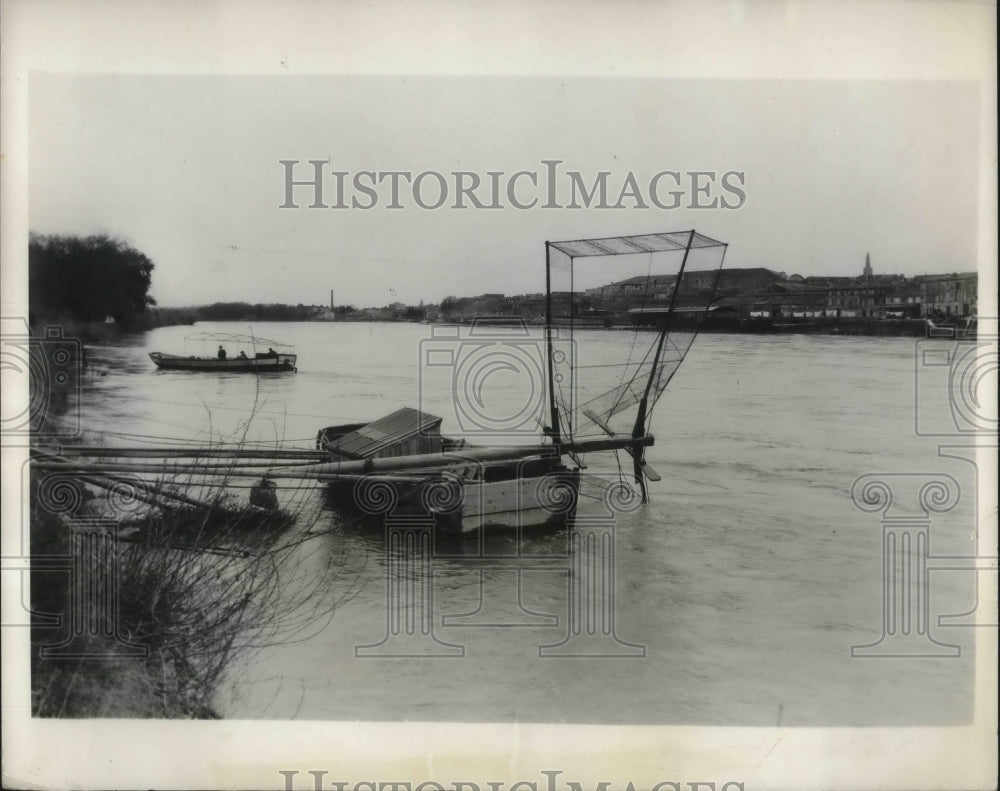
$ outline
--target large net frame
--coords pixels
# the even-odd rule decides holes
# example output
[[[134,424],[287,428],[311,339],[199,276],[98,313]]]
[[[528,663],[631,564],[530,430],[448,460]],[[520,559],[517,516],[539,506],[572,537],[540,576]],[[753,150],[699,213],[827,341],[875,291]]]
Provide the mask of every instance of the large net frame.
[[[570,340],[571,354],[553,354],[552,398],[558,415],[558,435],[564,441],[611,434],[644,433],[653,409],[711,314],[728,245],[692,230],[675,232],[557,242],[547,245],[550,331]],[[621,332],[608,333],[603,330],[617,330],[629,333],[625,344]]]

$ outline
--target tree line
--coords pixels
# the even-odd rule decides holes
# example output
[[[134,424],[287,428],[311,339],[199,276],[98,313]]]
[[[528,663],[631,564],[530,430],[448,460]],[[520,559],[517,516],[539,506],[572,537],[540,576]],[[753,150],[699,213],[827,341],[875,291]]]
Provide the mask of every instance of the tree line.
[[[199,320],[226,321],[248,320],[261,321],[305,321],[315,318],[318,308],[301,304],[293,305],[274,303],[218,302],[208,305],[186,308]],[[353,306],[344,306],[335,308],[335,313],[339,315],[345,314],[354,310]]]
[[[82,237],[66,235],[47,235],[31,234],[29,241],[29,315],[33,323],[40,319],[71,319],[83,322],[102,322],[111,316],[117,323],[127,326],[143,316],[156,303],[149,291],[154,264],[147,256],[124,241],[104,234]]]
[[[120,327],[130,330],[140,330],[167,324],[188,324],[200,320],[303,321],[315,318],[318,308],[312,306],[237,302],[218,302],[208,305],[183,308],[154,308],[156,301],[149,293],[154,264],[145,254],[121,239],[102,234],[83,237],[71,235],[45,235],[32,233],[29,238],[29,314],[32,325],[47,321],[73,321],[83,323],[104,323],[110,317]],[[352,305],[336,307],[335,313],[340,317],[355,310]]]

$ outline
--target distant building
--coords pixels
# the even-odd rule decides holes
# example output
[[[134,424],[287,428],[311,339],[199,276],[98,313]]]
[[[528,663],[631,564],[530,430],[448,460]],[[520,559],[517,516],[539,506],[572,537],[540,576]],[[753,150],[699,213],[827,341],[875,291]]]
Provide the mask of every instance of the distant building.
[[[675,299],[676,274],[641,275],[578,292],[553,291],[549,299],[540,293],[506,296],[492,293],[443,300],[440,312],[445,319],[493,318],[512,317],[535,323],[543,322],[550,304],[554,321],[572,320],[606,325],[627,323],[643,312],[665,311],[670,303],[680,312],[701,310],[713,299],[713,308],[724,309],[735,316],[781,318],[914,319],[925,317],[968,316],[977,313],[978,274],[970,272],[908,278],[902,275],[874,274],[870,253],[866,255],[861,275],[836,277],[788,275],[762,267],[688,271],[684,275],[680,292]],[[401,306],[397,303],[382,311],[393,309],[398,313]]]
[[[754,268],[744,268],[722,269],[720,274],[715,270],[689,272],[685,274],[683,288],[693,288],[710,289],[716,284],[716,278],[718,274],[717,286],[720,291],[747,290],[768,286],[785,281],[784,275],[766,268],[758,267]]]
[[[665,275],[636,276],[625,280],[612,283],[602,287],[585,291],[588,296],[595,296],[608,298],[635,297],[640,297],[671,288],[676,278],[673,274]]]
[[[865,275],[835,285],[828,289],[827,306],[827,315],[832,317],[853,318],[886,318],[886,303],[905,282],[905,277],[896,275],[870,275],[870,263],[866,258]]]
[[[924,317],[957,316],[971,316],[977,314],[978,294],[978,275],[975,271],[942,275],[919,276],[913,279],[919,284],[922,296],[923,313]]]
[[[812,317],[823,316],[826,310],[827,292],[824,288],[793,281],[777,282],[751,292],[729,297],[719,301],[723,305],[730,305],[743,315],[763,318]]]
[[[738,268],[715,270],[686,271],[683,276],[681,289],[682,293],[687,290],[710,289],[717,284],[720,290],[745,290],[763,287],[784,280],[784,275],[765,268]],[[593,296],[613,296],[624,295],[639,296],[668,292],[676,280],[676,275],[672,274],[659,275],[638,276],[597,288],[588,290],[584,293]]]
[[[884,303],[885,318],[895,319],[910,318],[920,318],[922,313],[922,301],[923,297],[921,288],[919,284],[910,281],[899,284],[885,296]]]

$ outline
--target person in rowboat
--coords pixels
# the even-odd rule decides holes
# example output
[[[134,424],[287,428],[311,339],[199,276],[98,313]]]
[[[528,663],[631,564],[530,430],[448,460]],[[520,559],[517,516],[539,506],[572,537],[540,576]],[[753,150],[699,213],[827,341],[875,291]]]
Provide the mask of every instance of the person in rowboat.
[[[219,345],[217,356],[219,360],[225,360],[227,356],[226,352],[222,345]]]

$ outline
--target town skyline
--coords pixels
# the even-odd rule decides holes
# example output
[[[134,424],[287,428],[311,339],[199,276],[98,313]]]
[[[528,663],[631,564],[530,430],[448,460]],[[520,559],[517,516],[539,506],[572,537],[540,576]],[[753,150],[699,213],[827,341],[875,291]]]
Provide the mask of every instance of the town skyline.
[[[973,271],[944,272],[910,276],[875,272],[867,255],[862,273],[851,276],[815,275],[805,277],[763,267],[722,269],[715,298],[706,296],[716,286],[713,270],[691,271],[682,282],[690,289],[679,303],[702,306],[705,301],[747,317],[780,315],[806,317],[865,318],[941,318],[974,316],[978,307],[978,273]],[[300,303],[281,307],[298,308],[295,320],[441,321],[504,317],[521,318],[538,323],[544,314],[544,292],[455,294],[438,301],[394,302],[383,305],[359,306],[335,303],[333,290],[328,305]],[[577,316],[596,311],[613,320],[616,305],[634,313],[670,297],[677,274],[641,275],[572,293]],[[219,320],[239,306],[253,307],[280,307],[271,303],[220,302],[209,305],[187,305],[181,309],[217,309]],[[568,292],[552,291],[557,314],[563,319],[568,312]]]
[[[897,277],[916,278],[945,276],[953,274],[962,274],[977,273],[974,267],[960,267],[909,274],[900,273],[897,266],[893,271],[878,271],[876,266],[870,264],[871,258],[870,253],[866,253],[865,260],[860,272],[836,274],[819,274],[803,275],[798,272],[765,266],[757,267],[749,267],[725,266],[727,271],[739,269],[767,269],[788,279],[800,278],[804,280],[817,279],[852,278],[864,275],[864,266],[871,265],[872,273],[877,277]],[[363,305],[364,308],[387,307],[395,303],[410,307],[425,304],[438,304],[447,298],[470,298],[479,295],[455,293],[449,293],[437,299],[421,296],[411,300],[394,299],[379,304]],[[314,294],[309,301],[300,300],[296,302],[279,304],[305,305],[316,307],[332,304],[343,305],[355,305],[354,300],[335,298],[339,289],[335,287],[326,291],[330,298],[324,302],[316,302]],[[184,308],[197,307],[213,303],[201,303],[189,302],[181,304],[166,304],[158,300],[159,307]],[[253,304],[268,304],[266,299],[242,299],[240,300],[213,300],[213,302],[245,302]],[[544,284],[542,290],[517,292],[513,295],[544,294]],[[613,280],[604,285],[610,285]]]

